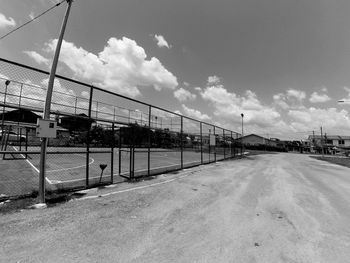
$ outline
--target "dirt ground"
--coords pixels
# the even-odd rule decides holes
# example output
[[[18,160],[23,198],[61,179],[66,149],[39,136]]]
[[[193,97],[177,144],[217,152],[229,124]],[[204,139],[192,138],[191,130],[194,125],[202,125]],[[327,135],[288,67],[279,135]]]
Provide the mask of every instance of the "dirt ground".
[[[306,155],[282,153],[253,156],[239,160],[229,161],[189,169],[176,174],[161,175],[157,179],[131,184],[126,183],[102,189],[93,189],[81,198],[41,210],[28,210],[0,215],[0,262],[240,262],[244,263],[255,262],[350,262],[350,169],[311,158]]]

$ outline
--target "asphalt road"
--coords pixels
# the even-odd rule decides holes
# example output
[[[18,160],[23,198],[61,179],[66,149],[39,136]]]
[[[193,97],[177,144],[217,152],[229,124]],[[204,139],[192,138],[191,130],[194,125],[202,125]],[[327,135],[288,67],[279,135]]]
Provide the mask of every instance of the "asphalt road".
[[[306,155],[292,154],[272,154],[249,157],[242,159],[193,168],[179,173],[160,176],[156,179],[132,184],[121,184],[114,187],[90,191],[83,199],[70,201],[44,210],[25,210],[21,212],[0,215],[0,262],[7,262],[245,262],[342,262],[350,262],[350,169],[313,159]]]

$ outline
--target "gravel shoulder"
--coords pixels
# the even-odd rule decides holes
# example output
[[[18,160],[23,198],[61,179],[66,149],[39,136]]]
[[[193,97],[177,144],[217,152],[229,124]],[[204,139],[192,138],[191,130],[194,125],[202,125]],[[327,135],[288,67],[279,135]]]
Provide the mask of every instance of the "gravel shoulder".
[[[188,169],[179,173],[160,176],[156,179],[132,184],[120,184],[114,187],[89,191],[85,197],[43,210],[25,210],[21,212],[0,215],[0,262],[261,262],[348,262],[350,255],[350,200],[350,169],[311,158],[305,155],[282,153],[269,155],[260,155]]]

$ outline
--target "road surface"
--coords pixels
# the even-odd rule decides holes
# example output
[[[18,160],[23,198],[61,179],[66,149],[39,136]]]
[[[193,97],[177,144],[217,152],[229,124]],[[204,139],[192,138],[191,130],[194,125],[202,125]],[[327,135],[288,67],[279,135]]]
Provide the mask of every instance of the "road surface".
[[[122,184],[109,188],[92,190],[82,199],[74,200],[43,210],[25,210],[21,212],[0,215],[0,262],[7,262],[245,262],[328,262],[350,263],[350,169],[320,161],[304,155],[283,153],[254,156],[243,159],[223,162],[194,168],[174,174],[162,175],[156,179],[132,184]]]

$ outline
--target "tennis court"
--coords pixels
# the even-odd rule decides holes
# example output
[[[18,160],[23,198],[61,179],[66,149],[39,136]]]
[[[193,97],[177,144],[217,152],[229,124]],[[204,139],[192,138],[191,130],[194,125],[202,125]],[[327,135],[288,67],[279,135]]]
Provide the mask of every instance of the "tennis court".
[[[47,190],[59,190],[97,185],[100,183],[115,183],[124,181],[131,176],[131,171],[133,171],[132,175],[136,177],[151,175],[162,173],[224,159],[225,155],[222,151],[212,152],[200,152],[193,149],[184,150],[181,158],[181,153],[180,149],[150,149],[149,153],[147,148],[136,148],[132,159],[130,149],[126,148],[91,148],[88,153],[85,148],[75,147],[50,147],[47,154],[46,169],[46,180]],[[5,160],[0,161],[4,169],[0,172],[3,174],[0,184],[0,194],[7,195],[14,195],[14,193],[22,194],[37,190],[40,168],[40,153],[38,147],[28,147],[26,152],[20,151],[17,146],[11,146],[12,154],[7,154]],[[107,166],[101,175],[100,164],[106,164]],[[183,163],[181,166],[181,159],[183,159]]]

